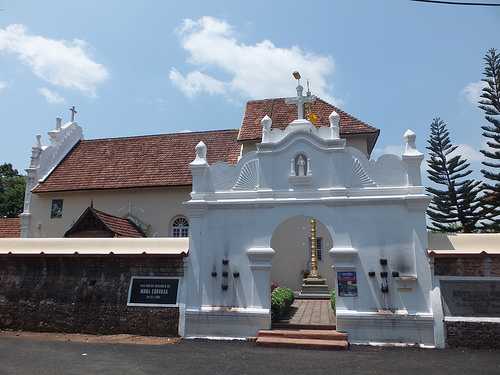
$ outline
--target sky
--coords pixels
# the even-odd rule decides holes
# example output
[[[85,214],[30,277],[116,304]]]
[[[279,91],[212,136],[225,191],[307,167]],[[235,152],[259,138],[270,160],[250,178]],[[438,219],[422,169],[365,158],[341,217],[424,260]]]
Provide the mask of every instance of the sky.
[[[484,55],[489,48],[500,48],[500,8],[431,5],[404,0],[244,1],[117,1],[113,0],[55,1],[0,0],[0,158],[0,163],[9,162],[22,171],[27,165],[36,134],[41,134],[47,144],[47,132],[54,128],[57,115],[69,121],[69,106],[76,105],[77,121],[83,127],[85,139],[218,129],[239,128],[246,100],[295,95],[296,84],[290,73],[296,69],[309,79],[313,93],[381,130],[374,154],[401,152],[403,134],[408,127],[417,133],[417,146],[424,151],[432,119],[439,116],[448,123],[452,140],[478,171],[481,159],[483,114],[477,107],[477,98],[480,92]]]

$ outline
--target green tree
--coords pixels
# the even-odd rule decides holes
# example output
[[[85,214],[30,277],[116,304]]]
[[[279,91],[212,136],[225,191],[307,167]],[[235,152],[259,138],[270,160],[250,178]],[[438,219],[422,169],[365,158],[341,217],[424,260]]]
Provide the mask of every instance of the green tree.
[[[0,217],[17,217],[22,212],[24,199],[25,187],[26,182],[25,177],[20,175],[17,170],[13,168],[11,164],[3,163],[5,164],[0,165]]]
[[[429,187],[425,188],[432,196],[432,200],[427,211],[431,224],[428,229],[445,232],[475,232],[478,228],[478,223],[482,218],[481,199],[480,201],[481,182],[465,178],[473,172],[469,168],[470,164],[461,155],[456,153],[457,146],[451,143],[446,123],[437,117],[431,124],[431,132],[428,142],[429,158],[427,162],[429,179],[443,189]]]
[[[479,106],[485,113],[485,118],[488,124],[481,127],[483,131],[482,135],[486,138],[488,148],[481,150],[481,152],[487,159],[481,163],[488,168],[480,170],[487,181],[484,185],[484,195],[483,200],[486,220],[484,224],[485,229],[500,232],[500,54],[494,49],[490,49],[484,58],[485,64],[482,81],[485,82],[485,86],[482,90],[481,98],[479,101]]]

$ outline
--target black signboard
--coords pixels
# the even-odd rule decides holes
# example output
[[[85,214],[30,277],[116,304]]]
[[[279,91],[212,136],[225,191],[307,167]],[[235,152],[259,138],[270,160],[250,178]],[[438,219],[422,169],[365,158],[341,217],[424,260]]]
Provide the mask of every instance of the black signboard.
[[[356,297],[358,292],[357,291],[357,280],[355,271],[350,271],[348,272],[345,271],[341,272],[337,272],[338,290],[338,295],[341,297]]]
[[[131,279],[131,283],[129,291],[128,305],[133,306],[176,306],[179,282],[179,278],[157,277],[139,277],[133,276]]]

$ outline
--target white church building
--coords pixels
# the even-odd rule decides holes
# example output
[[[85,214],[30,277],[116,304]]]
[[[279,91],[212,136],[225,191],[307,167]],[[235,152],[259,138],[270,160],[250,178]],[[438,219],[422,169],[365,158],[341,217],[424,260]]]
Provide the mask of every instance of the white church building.
[[[400,155],[383,155],[375,160],[370,158],[380,131],[310,93],[304,94],[300,84],[294,97],[248,101],[239,129],[86,140],[82,127],[73,120],[65,124],[58,118],[54,131],[49,131],[49,144],[43,145],[39,135],[32,151],[24,209],[21,218],[21,238],[103,237],[189,237],[189,248],[179,289],[178,302],[180,309],[179,334],[189,337],[248,337],[270,327],[270,283],[298,290],[310,265],[308,218],[317,219],[319,270],[331,290],[337,290],[336,313],[337,329],[348,333],[350,342],[399,342],[435,346],[435,327],[431,300],[432,280],[427,253],[426,208],[429,202],[421,180],[422,153],[417,150],[415,132],[400,128],[405,151]],[[348,291],[339,288],[347,274],[351,279]],[[91,215],[99,218],[100,227],[93,226]]]

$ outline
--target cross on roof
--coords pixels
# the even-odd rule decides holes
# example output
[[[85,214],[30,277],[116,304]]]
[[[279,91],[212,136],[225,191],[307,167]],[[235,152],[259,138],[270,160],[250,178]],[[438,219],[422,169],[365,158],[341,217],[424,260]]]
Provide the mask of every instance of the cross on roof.
[[[75,116],[78,112],[77,113],[76,109],[74,105],[69,109],[71,113],[71,122],[74,122],[75,118]]]
[[[296,89],[297,91],[297,97],[292,98],[288,98],[284,101],[288,104],[297,104],[298,119],[304,119],[304,104],[307,103],[313,103],[316,99],[315,95],[310,95],[310,93],[308,90],[308,95],[306,96],[303,95],[303,86],[300,85],[300,81],[298,79],[298,85]]]

